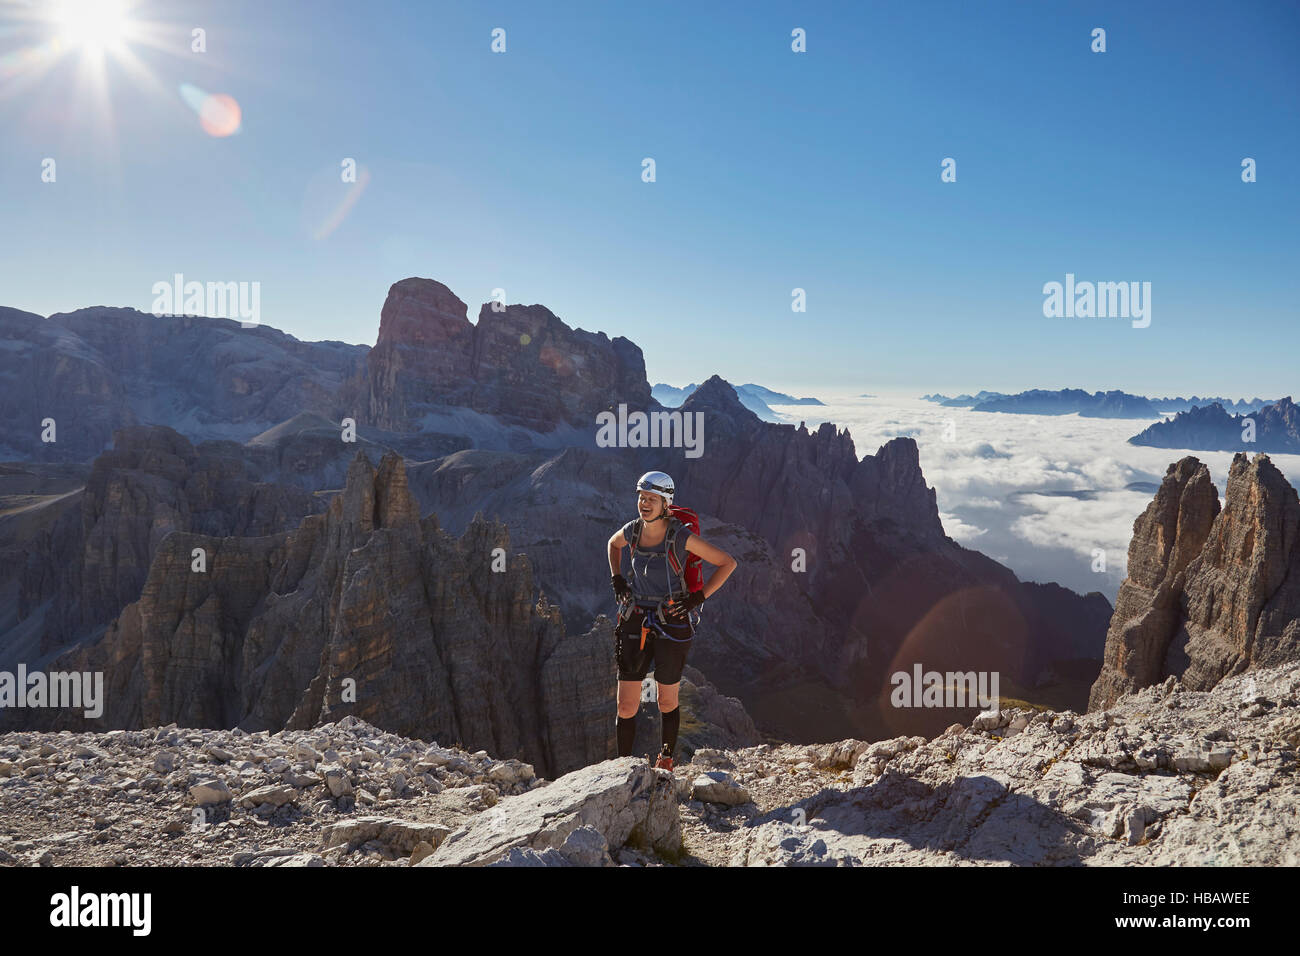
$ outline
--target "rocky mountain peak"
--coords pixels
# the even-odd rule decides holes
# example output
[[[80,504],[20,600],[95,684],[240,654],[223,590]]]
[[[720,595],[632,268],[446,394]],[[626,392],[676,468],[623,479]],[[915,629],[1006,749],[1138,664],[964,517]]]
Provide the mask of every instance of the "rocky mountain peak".
[[[348,468],[344,491],[331,502],[329,514],[332,523],[350,527],[358,535],[368,535],[376,525],[374,470],[364,452],[359,451]]]
[[[701,411],[722,413],[740,423],[758,422],[759,418],[742,404],[733,386],[720,376],[716,374],[711,376],[696,388],[681,405],[681,411]]]
[[[580,329],[571,329],[544,304],[508,304],[503,307],[497,303],[489,302],[481,305],[477,319],[477,326],[482,334],[514,336],[526,335],[531,339],[545,339],[549,334],[564,337],[574,333],[589,334],[608,340],[604,333],[588,333]]]
[[[472,327],[468,317],[468,307],[445,285],[433,279],[411,277],[395,283],[391,286],[381,311],[380,324],[376,345],[389,344],[416,346],[446,345],[469,333]]]
[[[1225,677],[1256,667],[1300,658],[1300,505],[1295,492],[1265,454],[1249,459],[1239,452],[1231,464],[1222,510],[1206,467],[1192,456],[1171,465],[1153,501],[1135,523],[1129,554],[1129,574],[1121,588],[1107,638],[1103,668],[1090,694],[1089,710],[1107,708],[1119,695],[1177,675],[1189,689],[1209,690]]]
[[[1199,552],[1220,510],[1218,492],[1211,480],[1208,468],[1193,456],[1187,456],[1169,467],[1153,501],[1136,521],[1129,551],[1129,575],[1152,586],[1179,575]]]
[[[622,401],[638,409],[653,405],[640,349],[626,340],[572,328],[542,305],[482,305],[477,326],[468,321],[466,306],[445,285],[430,279],[410,278],[394,284],[382,311],[379,338],[353,388],[365,422],[389,430],[406,431],[418,428],[423,420],[447,415],[454,409],[466,408],[542,433],[566,426],[595,429],[595,414]]]
[[[919,447],[913,437],[902,436],[893,439],[878,448],[875,456],[883,468],[894,474],[908,476],[921,474],[919,455]]]
[[[388,452],[382,457],[375,479],[376,509],[376,524],[381,527],[392,528],[410,527],[418,524],[420,516],[418,506],[408,486],[406,470],[402,458],[394,452]]]

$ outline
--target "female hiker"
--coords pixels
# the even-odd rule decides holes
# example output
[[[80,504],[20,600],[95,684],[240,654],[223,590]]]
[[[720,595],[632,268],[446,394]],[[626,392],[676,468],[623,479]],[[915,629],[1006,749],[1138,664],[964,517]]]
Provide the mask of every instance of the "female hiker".
[[[648,472],[637,481],[639,517],[628,522],[609,539],[608,550],[612,587],[620,603],[619,622],[615,632],[615,654],[618,667],[617,739],[620,757],[632,754],[641,683],[649,670],[654,670],[661,721],[662,750],[654,766],[671,770],[680,719],[678,694],[681,676],[698,618],[697,610],[717,591],[736,567],[736,560],[692,531],[686,521],[698,528],[698,521],[688,509],[670,509],[675,489],[672,479],[664,472]],[[715,566],[717,570],[701,588],[693,555]],[[621,573],[622,548],[631,548],[631,583]]]

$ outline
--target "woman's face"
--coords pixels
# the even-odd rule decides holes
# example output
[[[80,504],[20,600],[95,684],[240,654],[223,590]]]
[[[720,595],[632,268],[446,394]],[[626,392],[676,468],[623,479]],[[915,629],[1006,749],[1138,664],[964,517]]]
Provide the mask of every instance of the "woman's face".
[[[664,500],[661,496],[651,492],[639,491],[638,496],[638,512],[643,520],[652,520],[660,515]]]

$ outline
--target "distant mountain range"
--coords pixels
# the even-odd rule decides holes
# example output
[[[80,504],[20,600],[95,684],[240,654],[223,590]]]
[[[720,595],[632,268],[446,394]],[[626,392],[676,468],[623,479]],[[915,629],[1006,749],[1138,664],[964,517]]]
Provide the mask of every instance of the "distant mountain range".
[[[1276,401],[1263,399],[1256,397],[1249,400],[1233,400],[1220,397],[1202,397],[1195,396],[1185,399],[1180,396],[1175,398],[1152,398],[1152,402],[1162,414],[1167,415],[1200,407],[1207,407],[1213,404],[1218,404],[1230,411],[1241,412],[1256,411]]]
[[[936,393],[922,396],[923,400],[933,402],[948,407],[969,407],[989,399],[1007,397],[1006,393],[986,391],[981,391],[974,396],[967,394],[951,397]]]
[[[1078,389],[1046,390],[1035,389],[1013,394],[986,391],[950,397],[935,393],[921,398],[945,407],[968,407],[974,411],[1048,415],[1078,414],[1083,417],[1114,418],[1154,418],[1173,414],[1129,439],[1134,445],[1195,450],[1244,451],[1300,454],[1300,421],[1290,396],[1270,402],[1257,398],[1235,401],[1220,399],[1148,398],[1118,391],[1088,393]]]
[[[753,412],[765,421],[780,423],[785,420],[771,409],[769,405],[801,405],[824,406],[823,402],[815,398],[798,398],[751,383],[733,387],[743,406]],[[654,399],[666,407],[679,407],[699,386],[695,384],[690,384],[680,389],[664,383],[653,385],[651,392]]]
[[[1232,415],[1219,403],[1178,413],[1175,417],[1152,425],[1128,441],[1134,445],[1199,450],[1240,451],[1300,454],[1300,414],[1289,396],[1249,414]]]
[[[1223,398],[1178,397],[1149,398],[1116,390],[1090,393],[1080,389],[1043,390],[1034,389],[1014,394],[987,391],[950,397],[935,393],[922,396],[923,400],[930,401],[946,407],[968,407],[976,411],[1047,415],[1078,414],[1084,417],[1117,418],[1154,418],[1217,404],[1227,409],[1242,412],[1258,411],[1272,402],[1258,398],[1235,401]]]

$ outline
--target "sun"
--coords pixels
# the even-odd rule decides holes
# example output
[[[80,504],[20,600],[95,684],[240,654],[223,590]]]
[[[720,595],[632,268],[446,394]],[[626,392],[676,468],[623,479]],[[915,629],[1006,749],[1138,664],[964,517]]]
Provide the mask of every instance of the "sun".
[[[105,52],[120,53],[130,35],[132,26],[127,3],[123,0],[58,0],[55,6],[53,19],[58,31],[57,37],[61,44],[97,56]]]

